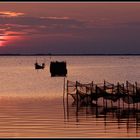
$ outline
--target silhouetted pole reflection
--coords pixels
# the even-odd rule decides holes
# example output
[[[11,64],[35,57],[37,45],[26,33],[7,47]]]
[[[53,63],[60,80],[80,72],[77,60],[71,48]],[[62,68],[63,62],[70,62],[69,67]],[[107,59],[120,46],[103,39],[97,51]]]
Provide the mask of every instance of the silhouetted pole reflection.
[[[68,109],[70,110],[66,110],[70,113],[66,114],[68,115],[67,120],[72,114],[72,119],[74,114],[74,112],[70,112],[75,110],[76,110],[75,116],[76,120],[75,121],[80,123],[80,119],[82,122],[82,118],[84,118],[80,115],[85,115],[81,112],[87,113],[85,114],[86,119],[88,119],[87,114],[88,116],[91,115],[95,117],[93,118],[99,118],[97,117],[103,118],[104,122],[104,126],[105,134],[107,129],[108,129],[107,124],[110,124],[111,120],[112,117],[114,123],[114,119],[116,120],[118,125],[118,129],[121,129],[121,124],[124,123],[122,124],[126,123],[126,131],[127,133],[131,133],[130,128],[135,128],[135,133],[139,133],[138,132],[140,129],[140,120],[139,116],[140,114],[140,110],[138,109],[133,109],[133,105],[132,108],[128,108],[126,107],[125,109],[121,108],[111,108],[108,106],[109,107],[104,106],[106,107],[90,104],[91,105],[83,104],[79,104],[78,108],[77,109],[77,105],[76,101],[74,105],[70,104],[67,109]],[[124,128],[124,124],[122,128],[123,130]],[[70,109],[68,108],[72,108]]]
[[[120,130],[120,116],[119,114],[117,118],[118,118],[117,122],[118,120],[118,127]],[[117,113],[120,114],[121,113],[120,110],[120,108]]]

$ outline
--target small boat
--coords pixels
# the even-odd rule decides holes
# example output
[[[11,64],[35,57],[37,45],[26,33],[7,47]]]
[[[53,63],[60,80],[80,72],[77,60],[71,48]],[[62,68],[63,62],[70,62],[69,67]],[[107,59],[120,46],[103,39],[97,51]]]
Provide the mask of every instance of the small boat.
[[[44,69],[45,67],[45,63],[42,63],[42,65],[39,65],[36,61],[35,65],[35,69]]]

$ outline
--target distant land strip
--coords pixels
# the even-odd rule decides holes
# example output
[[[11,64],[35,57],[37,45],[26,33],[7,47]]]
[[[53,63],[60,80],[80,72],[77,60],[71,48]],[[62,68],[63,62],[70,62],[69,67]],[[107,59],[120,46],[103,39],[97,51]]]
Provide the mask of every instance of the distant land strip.
[[[43,54],[39,53],[41,54],[0,54],[0,56],[139,56],[140,54],[139,53],[137,54],[57,54],[53,53],[55,54],[51,53]]]

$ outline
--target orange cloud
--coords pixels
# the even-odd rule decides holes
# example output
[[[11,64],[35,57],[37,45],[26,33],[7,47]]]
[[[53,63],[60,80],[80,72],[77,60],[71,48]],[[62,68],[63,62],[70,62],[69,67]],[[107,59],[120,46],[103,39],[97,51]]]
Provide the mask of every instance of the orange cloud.
[[[0,14],[0,16],[5,17],[15,17],[25,15],[24,13],[17,12],[5,11],[1,11]]]
[[[68,17],[39,17],[42,19],[57,19],[55,20],[60,19],[71,19]]]

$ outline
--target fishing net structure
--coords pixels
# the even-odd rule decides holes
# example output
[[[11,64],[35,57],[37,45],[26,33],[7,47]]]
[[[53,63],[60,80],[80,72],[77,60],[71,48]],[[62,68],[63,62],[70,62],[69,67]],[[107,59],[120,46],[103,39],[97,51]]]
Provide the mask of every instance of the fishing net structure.
[[[103,83],[99,83],[97,84],[92,81],[93,82],[87,83],[83,83],[77,82],[79,81],[74,82],[67,80],[67,96],[70,95],[72,96],[75,101],[79,101],[86,100],[90,102],[94,101],[92,100],[96,101],[100,98],[102,97],[102,98],[110,100],[114,102],[121,99],[124,100],[122,101],[128,104],[139,103],[140,101],[140,84],[136,82],[133,84],[127,81],[126,81],[125,85],[124,83],[119,83],[113,84],[109,82],[105,81]]]

